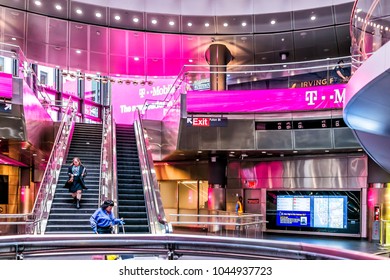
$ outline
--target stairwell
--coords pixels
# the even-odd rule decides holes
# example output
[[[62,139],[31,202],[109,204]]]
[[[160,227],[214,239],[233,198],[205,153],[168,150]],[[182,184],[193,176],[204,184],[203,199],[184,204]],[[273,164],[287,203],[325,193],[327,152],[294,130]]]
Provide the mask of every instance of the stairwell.
[[[99,182],[101,162],[100,163],[102,136],[102,124],[96,124],[76,123],[67,158],[61,169],[59,177],[58,183],[52,204],[45,232],[46,234],[83,233],[93,233],[90,227],[89,218],[99,206]],[[87,175],[84,180],[88,189],[83,191],[81,202],[81,208],[77,210],[68,190],[62,187],[68,178],[67,170],[74,157],[79,157],[82,163],[87,168]]]
[[[150,229],[148,219],[142,181],[138,154],[134,128],[134,125],[116,125],[116,137],[117,159],[118,210],[118,217],[124,219],[125,223],[125,233],[150,233]]]

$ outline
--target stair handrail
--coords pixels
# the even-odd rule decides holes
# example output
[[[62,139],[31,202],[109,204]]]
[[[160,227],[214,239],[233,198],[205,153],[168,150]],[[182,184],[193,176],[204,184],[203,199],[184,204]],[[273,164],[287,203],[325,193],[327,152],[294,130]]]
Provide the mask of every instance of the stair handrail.
[[[143,127],[140,110],[138,108],[135,113],[134,126],[135,134],[140,162],[141,173],[146,201],[146,206],[148,210],[148,217],[151,230],[151,233],[155,234],[168,233],[172,233],[172,226],[167,220],[165,214],[159,189],[151,152],[150,151],[148,138]]]
[[[99,207],[101,203],[105,200],[109,199],[115,201],[117,196],[116,180],[116,176],[112,174],[116,174],[114,162],[115,154],[115,143],[113,139],[115,126],[113,124],[112,111],[112,107],[104,107],[103,120],[102,138],[101,153],[101,165],[99,183]],[[115,212],[117,208],[114,208]]]
[[[51,208],[51,205],[58,182],[60,171],[63,163],[66,158],[68,151],[70,142],[70,138],[73,133],[75,122],[76,110],[72,101],[71,96],[67,102],[67,106],[60,124],[58,130],[51,153],[48,160],[35,201],[32,211],[32,217],[33,223],[27,225],[28,228],[32,224],[32,228],[25,229],[27,233],[39,234],[43,234],[45,230],[49,213]]]

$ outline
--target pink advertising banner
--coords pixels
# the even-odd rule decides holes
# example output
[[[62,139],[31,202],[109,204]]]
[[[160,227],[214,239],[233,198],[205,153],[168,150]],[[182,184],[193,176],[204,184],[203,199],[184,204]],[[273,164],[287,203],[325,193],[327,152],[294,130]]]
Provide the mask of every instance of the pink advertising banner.
[[[192,113],[260,113],[269,112],[292,111],[302,111],[315,110],[343,108],[346,84],[333,85],[318,87],[260,90],[243,90],[221,91],[191,91],[187,92],[187,112]]]
[[[164,101],[172,86],[174,79],[163,79],[159,80],[154,80],[152,85],[144,84],[146,85],[128,85],[115,83],[111,85],[113,111],[115,122],[119,124],[129,124],[133,123],[134,116],[136,109],[143,110],[144,108],[145,119],[154,120],[160,120],[163,118],[164,112],[167,108]],[[145,104],[149,104],[145,112]]]
[[[12,74],[11,74],[0,72],[0,97],[10,99],[12,98]]]

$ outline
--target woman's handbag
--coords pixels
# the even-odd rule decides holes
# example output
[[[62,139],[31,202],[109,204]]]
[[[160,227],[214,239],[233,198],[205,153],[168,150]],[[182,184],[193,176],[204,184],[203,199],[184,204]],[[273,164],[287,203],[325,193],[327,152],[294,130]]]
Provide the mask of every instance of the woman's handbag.
[[[73,184],[73,182],[69,180],[67,180],[64,185],[64,189],[65,188],[69,189]]]

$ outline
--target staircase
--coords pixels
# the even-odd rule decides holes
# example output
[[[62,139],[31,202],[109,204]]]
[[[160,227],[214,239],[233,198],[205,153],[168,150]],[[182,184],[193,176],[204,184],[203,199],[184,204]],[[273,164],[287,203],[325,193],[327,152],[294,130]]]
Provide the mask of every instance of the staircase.
[[[134,125],[116,125],[116,138],[117,160],[118,209],[118,218],[123,218],[125,222],[124,228],[126,233],[150,233],[150,232],[142,181],[134,129]]]
[[[62,167],[60,173],[58,183],[52,204],[45,232],[45,234],[92,233],[89,221],[90,217],[99,206],[99,187],[101,147],[102,139],[102,124],[96,124],[76,123],[67,158]],[[68,190],[62,187],[68,178],[67,170],[74,157],[79,157],[82,163],[86,167],[87,175],[84,180],[89,190],[84,190],[82,196],[80,209],[76,209],[75,205]]]

